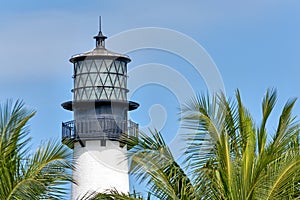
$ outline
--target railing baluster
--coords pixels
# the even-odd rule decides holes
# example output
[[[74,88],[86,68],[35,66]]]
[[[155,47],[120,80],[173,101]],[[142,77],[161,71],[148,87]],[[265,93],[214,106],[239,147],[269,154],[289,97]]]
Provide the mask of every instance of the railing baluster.
[[[135,123],[129,120],[127,121],[117,121],[111,118],[99,118],[97,119],[90,119],[79,120],[75,121],[75,120],[67,122],[62,122],[62,140],[76,140],[82,139],[80,140],[99,139],[107,139],[118,140],[120,135],[124,133],[133,136],[137,137],[138,133],[138,124]]]

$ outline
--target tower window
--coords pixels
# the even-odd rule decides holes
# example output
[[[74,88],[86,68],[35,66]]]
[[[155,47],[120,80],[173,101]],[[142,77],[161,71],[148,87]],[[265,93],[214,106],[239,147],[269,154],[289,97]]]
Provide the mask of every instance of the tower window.
[[[100,141],[100,145],[102,146],[106,146],[106,141],[107,140],[103,139],[101,140]]]

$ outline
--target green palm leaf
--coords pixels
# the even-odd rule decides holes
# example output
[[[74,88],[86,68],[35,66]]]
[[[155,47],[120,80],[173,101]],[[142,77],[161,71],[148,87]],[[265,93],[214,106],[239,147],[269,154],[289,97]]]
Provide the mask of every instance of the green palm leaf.
[[[66,189],[64,186],[67,182],[71,181],[71,170],[75,168],[71,165],[72,154],[68,149],[57,141],[44,143],[33,153],[29,152],[29,145],[30,139],[27,124],[30,119],[34,116],[35,112],[24,108],[24,105],[22,101],[18,101],[15,103],[8,101],[0,106],[0,199],[61,199]]]
[[[129,149],[128,155],[131,165],[131,172],[141,182],[146,184],[151,195],[159,199],[191,199],[250,200],[259,199],[263,200],[278,199],[300,199],[300,146],[299,125],[292,113],[296,100],[292,99],[287,102],[281,112],[276,130],[272,134],[268,129],[268,121],[275,107],[277,96],[276,90],[271,89],[266,92],[262,102],[262,118],[260,122],[255,122],[248,109],[244,106],[240,92],[236,91],[235,99],[227,99],[224,94],[220,94],[212,96],[199,95],[183,106],[181,119],[185,127],[193,132],[185,134],[189,147],[185,153],[184,168],[177,163],[160,133],[152,130],[149,135],[142,133],[137,137],[123,138]],[[133,196],[120,197],[118,193],[111,192],[102,195],[111,195],[109,199],[131,199]]]

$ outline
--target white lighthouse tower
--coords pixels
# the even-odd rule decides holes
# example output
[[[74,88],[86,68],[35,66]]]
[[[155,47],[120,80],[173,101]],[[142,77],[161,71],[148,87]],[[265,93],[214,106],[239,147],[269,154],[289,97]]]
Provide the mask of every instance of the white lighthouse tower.
[[[62,104],[62,108],[74,112],[74,120],[62,123],[62,142],[73,149],[76,169],[73,174],[76,184],[72,184],[72,199],[78,198],[90,191],[95,191],[102,192],[108,189],[114,188],[121,192],[129,192],[128,168],[128,164],[126,160],[126,149],[119,141],[121,135],[136,135],[138,130],[138,125],[132,122],[127,119],[127,112],[136,109],[140,104],[127,100],[127,63],[131,62],[128,56],[115,53],[110,51],[105,48],[105,40],[107,37],[102,34],[100,24],[100,30],[97,36],[93,37],[96,41],[96,48],[87,52],[72,56],[69,62],[73,63],[74,70],[73,79],[74,77],[73,101],[69,101]]]

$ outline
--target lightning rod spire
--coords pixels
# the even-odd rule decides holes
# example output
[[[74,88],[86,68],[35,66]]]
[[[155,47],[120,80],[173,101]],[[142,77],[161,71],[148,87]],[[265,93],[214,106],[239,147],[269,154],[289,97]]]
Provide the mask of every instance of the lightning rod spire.
[[[99,32],[103,31],[101,29],[101,16],[99,16]]]
[[[102,48],[100,47],[103,47],[104,49],[105,45],[105,40],[107,37],[102,34],[102,29],[101,24],[102,26],[101,21],[101,16],[99,16],[99,32],[97,36],[94,36],[94,39],[96,39],[96,47]]]

